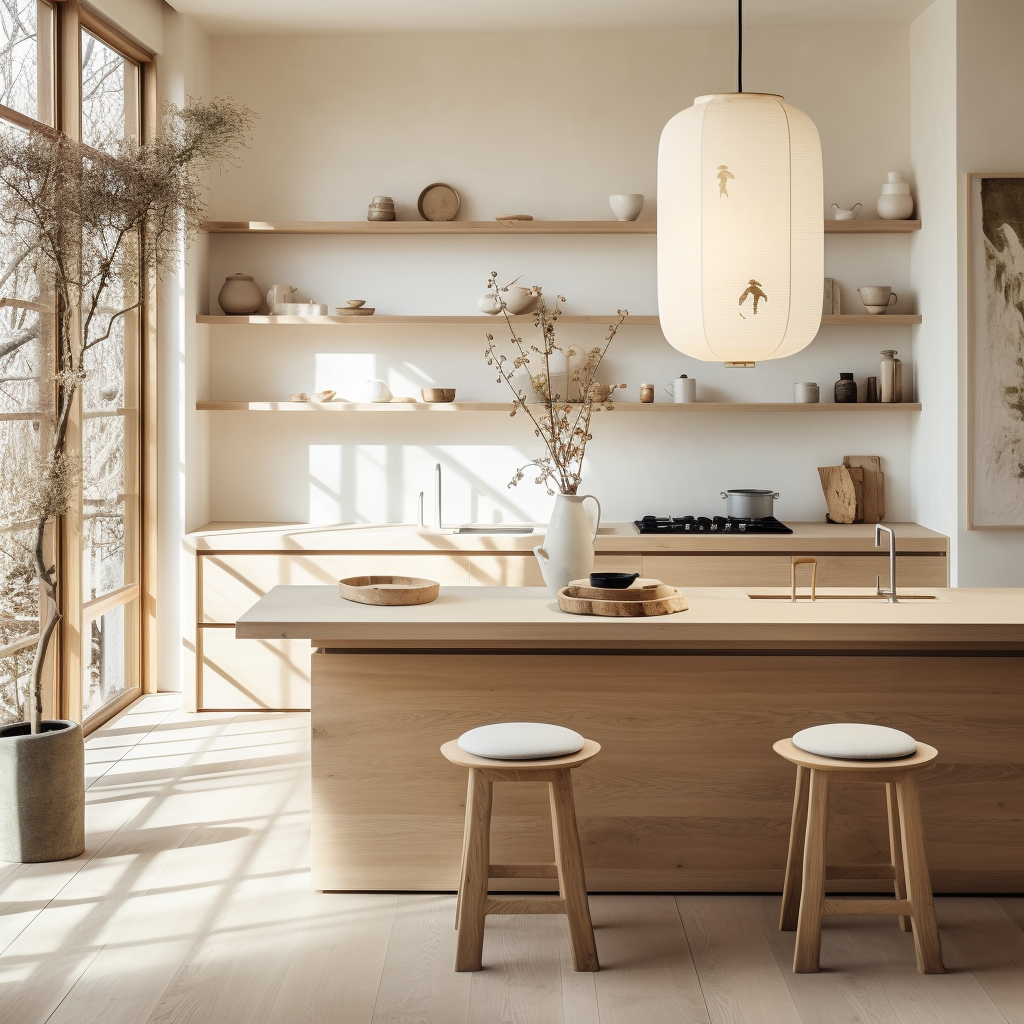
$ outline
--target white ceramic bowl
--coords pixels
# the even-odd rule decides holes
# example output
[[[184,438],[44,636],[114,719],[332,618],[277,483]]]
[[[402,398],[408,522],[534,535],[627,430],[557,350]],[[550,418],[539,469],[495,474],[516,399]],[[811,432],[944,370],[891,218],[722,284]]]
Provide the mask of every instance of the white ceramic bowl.
[[[643,194],[617,194],[609,197],[610,206],[617,219],[621,221],[636,221],[644,207],[645,198]]]

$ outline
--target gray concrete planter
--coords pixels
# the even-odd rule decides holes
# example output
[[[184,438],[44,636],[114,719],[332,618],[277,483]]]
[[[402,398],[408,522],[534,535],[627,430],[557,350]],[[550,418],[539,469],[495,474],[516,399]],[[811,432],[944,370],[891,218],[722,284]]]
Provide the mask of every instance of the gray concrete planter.
[[[55,720],[42,722],[42,732],[31,736],[28,722],[0,727],[0,860],[27,863],[54,861],[76,857],[85,850],[84,740],[80,726],[73,721]]]

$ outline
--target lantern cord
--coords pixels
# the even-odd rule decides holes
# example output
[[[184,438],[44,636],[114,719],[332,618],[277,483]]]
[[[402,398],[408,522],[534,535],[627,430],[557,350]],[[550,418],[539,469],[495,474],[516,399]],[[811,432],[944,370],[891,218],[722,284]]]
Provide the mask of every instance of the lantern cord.
[[[742,80],[743,38],[743,0],[737,0],[738,4],[738,37],[737,60],[737,70],[738,92],[743,93]]]

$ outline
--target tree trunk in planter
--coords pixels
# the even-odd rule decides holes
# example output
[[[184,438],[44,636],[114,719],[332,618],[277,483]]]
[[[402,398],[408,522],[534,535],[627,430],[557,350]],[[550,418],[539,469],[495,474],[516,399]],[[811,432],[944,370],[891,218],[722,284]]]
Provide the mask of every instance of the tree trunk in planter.
[[[42,722],[42,732],[30,734],[30,723],[24,722],[0,728],[0,860],[27,863],[54,861],[76,857],[85,850],[84,740],[80,725],[72,721],[57,720]]]

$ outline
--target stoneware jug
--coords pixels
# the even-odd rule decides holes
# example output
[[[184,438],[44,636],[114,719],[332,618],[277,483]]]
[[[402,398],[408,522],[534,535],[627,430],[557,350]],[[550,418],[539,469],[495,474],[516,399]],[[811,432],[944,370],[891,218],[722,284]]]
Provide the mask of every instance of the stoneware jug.
[[[573,495],[557,494],[554,507],[544,540],[544,545],[533,548],[546,584],[553,597],[573,580],[589,577],[594,565],[594,543],[600,524],[601,510],[599,501],[592,495]],[[590,518],[583,502],[590,499],[596,507],[596,517]]]

